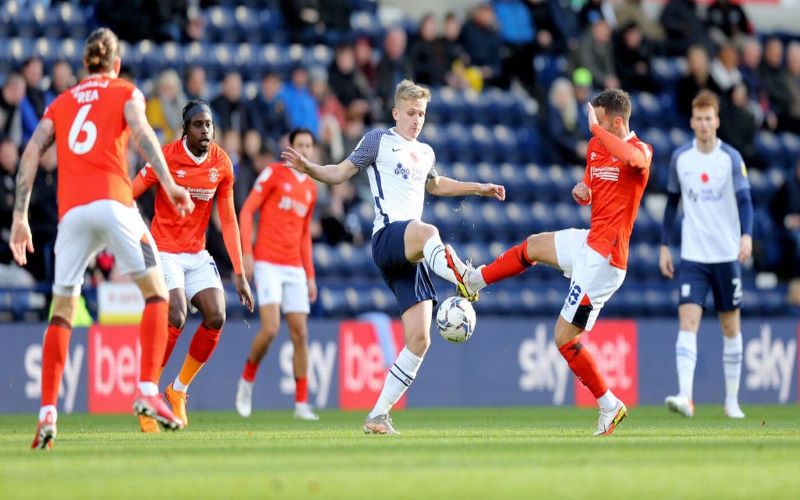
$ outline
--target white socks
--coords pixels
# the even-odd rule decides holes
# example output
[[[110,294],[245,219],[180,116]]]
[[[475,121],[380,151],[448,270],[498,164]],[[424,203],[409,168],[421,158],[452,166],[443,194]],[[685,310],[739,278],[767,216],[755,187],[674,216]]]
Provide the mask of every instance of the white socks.
[[[723,357],[722,355],[726,392],[726,406],[738,406],[738,395],[743,355],[743,344],[741,332],[740,331],[736,337],[730,338],[723,336]]]
[[[159,392],[157,384],[152,382],[139,382],[139,390],[143,396],[156,396]]]
[[[445,246],[440,237],[436,235],[427,240],[423,248],[423,254],[424,260],[429,268],[436,274],[446,280],[454,284],[458,284],[452,270],[448,267],[445,252]]]
[[[600,408],[606,411],[612,410],[616,408],[619,402],[618,398],[614,395],[609,388],[598,400]]]
[[[48,413],[53,413],[53,421],[57,421],[57,410],[55,405],[47,405],[41,407],[39,413],[39,421],[43,421]]]
[[[180,392],[186,392],[188,388],[188,385],[183,384],[180,380],[178,375],[176,377],[172,384],[173,390]]]
[[[410,351],[405,347],[398,355],[395,362],[390,369],[388,374],[382,391],[373,409],[369,414],[369,418],[388,413],[391,408],[400,398],[413,382],[423,358],[417,356]]]
[[[676,363],[678,375],[679,389],[679,395],[693,401],[693,380],[697,356],[697,334],[689,331],[679,331],[678,338],[676,344]]]

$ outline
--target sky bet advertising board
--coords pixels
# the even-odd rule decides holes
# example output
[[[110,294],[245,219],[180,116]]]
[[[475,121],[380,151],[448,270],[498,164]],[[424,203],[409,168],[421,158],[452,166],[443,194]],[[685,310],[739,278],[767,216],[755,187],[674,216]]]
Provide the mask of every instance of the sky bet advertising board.
[[[506,319],[479,317],[476,333],[465,344],[449,344],[433,330],[431,347],[412,387],[398,407],[418,407],[521,405],[595,405],[592,397],[572,375],[552,340],[553,318],[526,318]],[[401,323],[381,315],[368,315],[353,321],[311,320],[309,326],[310,335],[308,380],[310,403],[319,408],[370,409],[380,391],[388,368],[403,345]],[[630,406],[662,403],[664,397],[677,392],[674,346],[677,333],[677,320],[599,320],[592,332],[584,336],[583,344],[590,349],[610,388]],[[138,327],[119,325],[95,325],[87,329],[74,329],[60,390],[59,410],[65,412],[129,413],[137,386],[139,362]],[[743,323],[744,353],[740,398],[743,404],[770,403],[795,404],[798,400],[798,319],[745,319]],[[0,413],[35,412],[39,403],[43,324],[4,327],[0,364]],[[190,409],[233,409],[237,382],[257,328],[233,320],[224,329],[219,346],[190,389]],[[293,401],[292,347],[285,326],[262,364],[256,382],[253,403],[255,408],[291,408]],[[723,403],[722,335],[715,319],[706,319],[700,329],[694,390],[696,403]],[[162,386],[177,374],[197,325],[197,321],[188,323],[163,376]]]

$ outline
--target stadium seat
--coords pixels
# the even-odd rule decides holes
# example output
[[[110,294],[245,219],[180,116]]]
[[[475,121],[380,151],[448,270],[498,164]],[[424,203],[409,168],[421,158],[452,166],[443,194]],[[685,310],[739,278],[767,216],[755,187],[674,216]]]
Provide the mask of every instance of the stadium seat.
[[[788,132],[780,133],[780,141],[784,155],[788,160],[788,167],[792,167],[797,163],[797,159],[800,158],[800,138],[798,135]]]
[[[762,156],[766,162],[768,166],[772,167],[774,166],[783,168],[786,164],[780,142],[777,136],[771,132],[767,131],[762,131],[756,135],[756,147],[758,154]]]

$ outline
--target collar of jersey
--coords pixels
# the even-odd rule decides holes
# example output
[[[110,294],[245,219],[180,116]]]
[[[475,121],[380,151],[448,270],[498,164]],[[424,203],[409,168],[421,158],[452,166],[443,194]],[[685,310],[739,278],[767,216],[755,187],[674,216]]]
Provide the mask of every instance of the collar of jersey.
[[[418,142],[416,139],[410,139],[412,140],[407,139],[400,134],[396,131],[396,127],[391,127],[388,131],[392,133],[391,134],[396,136],[405,142],[411,144]]]
[[[306,177],[306,174],[299,172],[292,168],[286,167],[287,168],[291,171],[298,181],[304,181]]]
[[[635,132],[632,129],[622,140],[626,142],[627,142],[636,136]]]
[[[195,164],[200,165],[206,160],[208,156],[208,152],[199,157],[195,156],[188,147],[186,138],[184,137],[181,141],[183,147],[188,156],[193,160]]]
[[[721,147],[721,141],[718,136],[715,140],[715,144],[713,149],[707,154],[709,154],[717,150]],[[692,148],[700,152],[700,151],[697,144],[697,139],[693,137],[692,142]]]

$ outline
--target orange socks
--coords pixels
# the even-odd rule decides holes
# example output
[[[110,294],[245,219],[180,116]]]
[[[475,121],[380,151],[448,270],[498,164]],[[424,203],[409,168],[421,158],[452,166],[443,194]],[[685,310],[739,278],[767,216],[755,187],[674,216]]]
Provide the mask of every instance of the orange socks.
[[[527,253],[527,239],[519,244],[507,250],[488,265],[481,270],[481,274],[486,284],[488,285],[507,278],[515,276],[525,271],[536,263],[529,260]]]
[[[41,392],[41,406],[57,405],[58,392],[67,356],[72,327],[70,323],[61,317],[53,316],[50,321],[45,333],[43,346]]]
[[[180,391],[185,391],[193,380],[197,374],[208,360],[218,344],[221,333],[221,330],[212,329],[201,323],[192,339],[189,350],[177,379],[173,384],[174,389]]]
[[[141,347],[140,382],[157,382],[161,369],[168,337],[168,301],[161,297],[150,297],[146,302],[140,325],[140,341]]]

